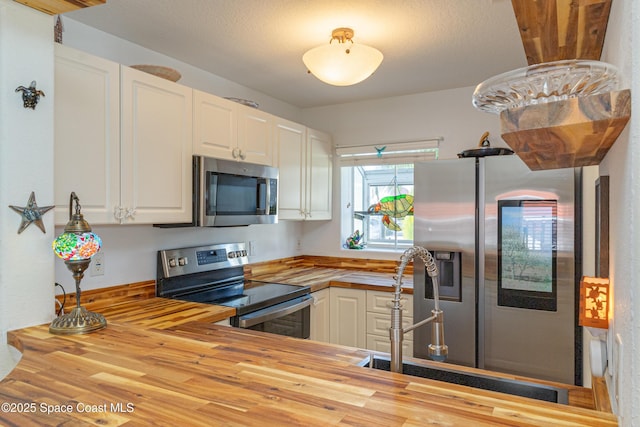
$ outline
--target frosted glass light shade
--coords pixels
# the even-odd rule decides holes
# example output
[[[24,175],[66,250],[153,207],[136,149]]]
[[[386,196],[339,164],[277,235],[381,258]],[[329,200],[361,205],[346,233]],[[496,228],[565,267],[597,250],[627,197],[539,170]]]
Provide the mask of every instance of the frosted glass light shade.
[[[302,59],[308,70],[321,81],[336,86],[349,86],[360,82],[371,76],[381,63],[384,55],[376,49],[365,45],[348,42],[344,43],[335,42],[314,48],[306,52]]]

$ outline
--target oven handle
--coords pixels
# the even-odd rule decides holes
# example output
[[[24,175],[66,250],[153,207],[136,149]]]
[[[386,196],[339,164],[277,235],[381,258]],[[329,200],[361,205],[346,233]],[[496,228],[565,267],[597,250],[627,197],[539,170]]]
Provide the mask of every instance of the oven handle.
[[[263,309],[240,317],[238,321],[238,327],[242,328],[246,328],[278,318],[285,316],[300,310],[312,304],[313,300],[311,295],[300,297],[303,298],[302,302],[298,302],[300,298],[295,300],[293,304],[289,303],[282,303],[270,308]],[[280,306],[282,308],[274,308]]]

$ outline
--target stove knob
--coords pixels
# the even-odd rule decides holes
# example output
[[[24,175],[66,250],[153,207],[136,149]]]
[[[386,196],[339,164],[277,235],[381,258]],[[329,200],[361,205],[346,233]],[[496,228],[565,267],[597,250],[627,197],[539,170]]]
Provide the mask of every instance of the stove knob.
[[[228,254],[228,258],[230,258],[231,259],[236,257],[236,253],[234,251],[230,251]]]
[[[188,264],[188,259],[185,257],[180,257],[178,260],[178,265],[180,266],[184,266]]]
[[[176,267],[177,263],[176,265],[176,260],[175,258],[171,258],[168,260],[168,264],[170,268],[172,268]]]
[[[246,250],[242,250],[242,256],[245,257],[247,256],[247,252]]]

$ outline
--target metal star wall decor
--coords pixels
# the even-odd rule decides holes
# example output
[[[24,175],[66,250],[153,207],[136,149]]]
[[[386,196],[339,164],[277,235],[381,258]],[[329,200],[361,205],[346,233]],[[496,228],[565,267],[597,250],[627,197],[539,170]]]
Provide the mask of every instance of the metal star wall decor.
[[[36,201],[34,192],[32,192],[25,207],[21,207],[10,205],[8,206],[22,216],[22,221],[18,230],[18,234],[22,233],[31,223],[35,223],[42,232],[46,234],[45,226],[42,220],[42,215],[55,207],[55,206],[38,207]]]

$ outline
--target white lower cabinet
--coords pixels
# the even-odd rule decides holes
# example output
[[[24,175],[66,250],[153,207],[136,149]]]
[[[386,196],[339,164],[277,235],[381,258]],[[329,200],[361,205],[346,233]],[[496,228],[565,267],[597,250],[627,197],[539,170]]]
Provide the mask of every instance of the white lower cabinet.
[[[324,342],[330,342],[330,289],[326,288],[312,293],[313,302],[310,308],[311,323],[310,328],[310,339],[312,340]]]
[[[390,341],[389,329],[391,325],[391,309],[389,306],[393,298],[393,293],[376,291],[367,291],[367,349],[389,353],[391,348]],[[403,327],[407,327],[411,325],[413,321],[413,296],[409,294],[402,294],[403,308]],[[405,334],[403,341],[403,355],[408,356],[413,356],[413,331]]]
[[[391,310],[388,304],[393,298],[393,293],[388,292],[332,287],[318,292],[313,293],[315,301],[312,308],[311,327],[311,339],[343,345],[390,353],[390,342],[389,329],[391,325]],[[412,295],[403,294],[403,327],[409,327],[413,321],[413,299]],[[403,342],[403,355],[413,356],[413,331],[405,335]],[[326,290],[330,296],[327,301]],[[327,329],[329,333],[328,339],[326,333]]]
[[[330,342],[336,344],[361,348],[366,348],[366,291],[355,289],[332,287],[330,289]]]

